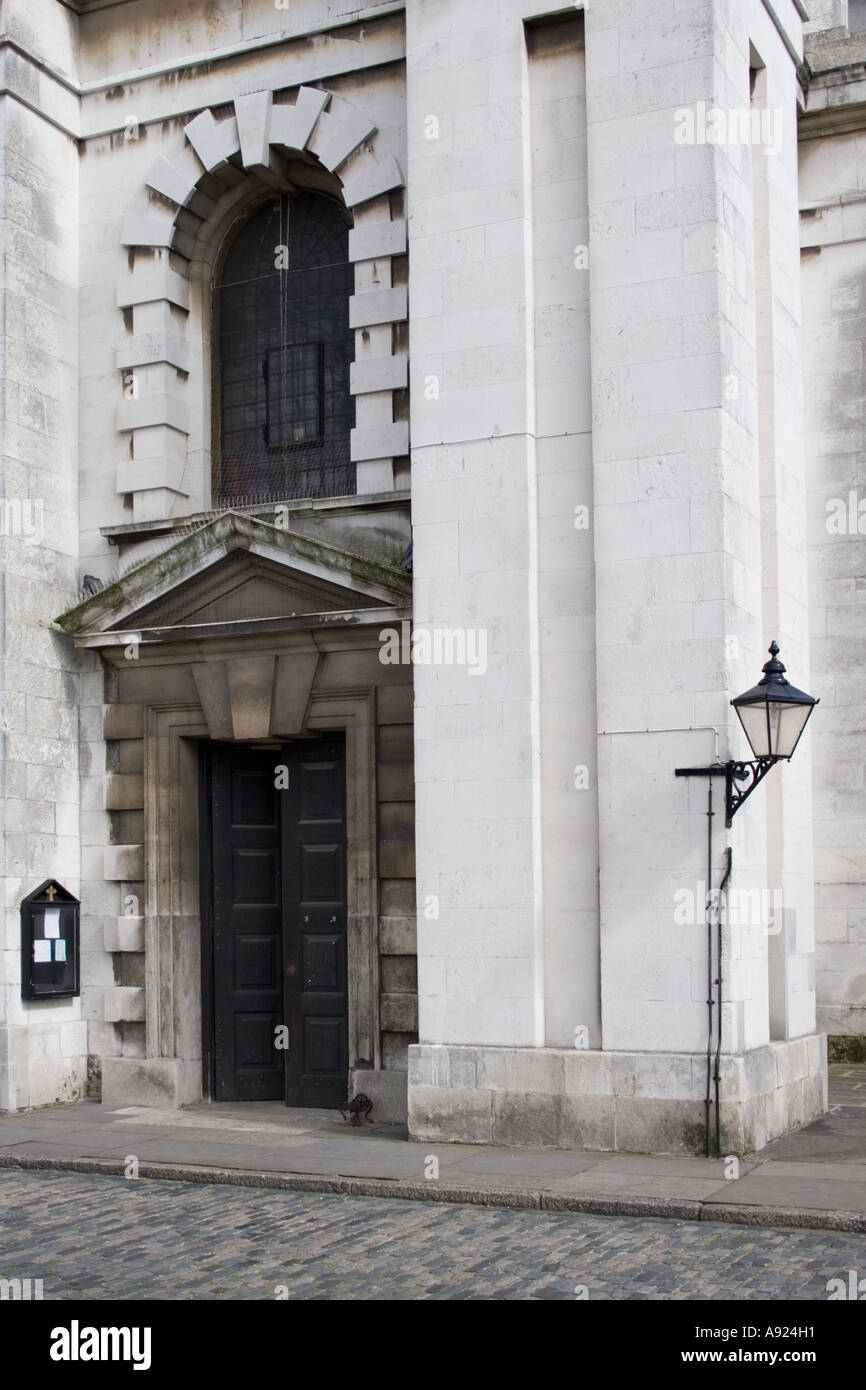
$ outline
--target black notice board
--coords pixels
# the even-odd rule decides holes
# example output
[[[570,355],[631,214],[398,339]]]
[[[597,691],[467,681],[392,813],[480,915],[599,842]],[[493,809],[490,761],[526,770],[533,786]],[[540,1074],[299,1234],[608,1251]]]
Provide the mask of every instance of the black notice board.
[[[21,904],[22,980],[22,997],[26,999],[53,998],[80,995],[79,900],[55,880],[48,880],[23,899]]]

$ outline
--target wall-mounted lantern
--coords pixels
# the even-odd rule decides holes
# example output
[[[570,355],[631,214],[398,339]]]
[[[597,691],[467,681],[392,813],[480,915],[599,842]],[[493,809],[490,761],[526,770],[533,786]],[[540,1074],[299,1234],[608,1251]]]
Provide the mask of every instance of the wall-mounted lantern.
[[[771,768],[779,761],[790,760],[813,710],[818,700],[792,686],[785,677],[785,667],[778,659],[779,647],[774,640],[769,649],[771,659],[763,667],[763,678],[757,685],[731,701],[755,756],[754,761],[732,760],[702,768],[680,768],[675,770],[675,776],[726,776],[726,826],[730,828],[735,813]]]
[[[79,948],[79,900],[55,880],[48,880],[21,901],[21,941],[22,947],[21,980],[22,997],[30,1000],[80,995]]]

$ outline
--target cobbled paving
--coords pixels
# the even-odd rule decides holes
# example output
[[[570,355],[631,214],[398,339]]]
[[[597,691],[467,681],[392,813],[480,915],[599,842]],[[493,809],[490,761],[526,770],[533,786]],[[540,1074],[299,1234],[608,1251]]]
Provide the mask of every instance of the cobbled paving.
[[[81,1175],[0,1171],[0,1278],[42,1278],[45,1300],[271,1300],[282,1285],[295,1300],[574,1300],[583,1285],[590,1300],[666,1299],[825,1300],[828,1279],[866,1268],[866,1237],[817,1231],[795,1231],[666,1220],[488,1208]]]

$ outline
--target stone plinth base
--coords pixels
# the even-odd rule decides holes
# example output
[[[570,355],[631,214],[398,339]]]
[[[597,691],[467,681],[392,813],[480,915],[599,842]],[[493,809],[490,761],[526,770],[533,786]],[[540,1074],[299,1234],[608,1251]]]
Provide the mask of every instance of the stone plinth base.
[[[202,1097],[202,1083],[201,1062],[185,1062],[179,1059],[165,1058],[107,1058],[102,1059],[102,1104],[111,1110],[134,1106],[147,1106],[161,1108],[171,1108],[200,1101]]]
[[[450,1142],[678,1154],[703,1154],[705,1141],[706,1054],[641,1053],[419,1044],[409,1047],[409,1126],[411,1138],[426,1142]],[[742,1154],[755,1151],[773,1139],[816,1118],[827,1110],[826,1037],[815,1034],[785,1042],[776,1042],[742,1055],[722,1055],[720,1073],[722,1154]]]
[[[351,1072],[351,1094],[365,1093],[373,1102],[373,1109],[370,1116],[371,1121],[381,1123],[396,1123],[405,1124],[407,1120],[407,1071],[362,1069],[356,1069]]]

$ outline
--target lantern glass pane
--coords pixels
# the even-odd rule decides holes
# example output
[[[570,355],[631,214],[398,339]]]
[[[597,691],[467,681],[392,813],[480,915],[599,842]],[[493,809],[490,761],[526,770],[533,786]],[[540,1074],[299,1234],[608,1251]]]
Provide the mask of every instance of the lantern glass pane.
[[[763,701],[757,704],[735,707],[755,758],[771,757],[789,758],[792,754],[813,706],[771,701]]]
[[[754,756],[760,758],[770,756],[771,750],[768,734],[767,721],[767,704],[763,702],[759,704],[735,707]]]
[[[813,707],[796,704],[774,704],[770,703],[771,753],[775,756],[787,758],[791,756]]]

